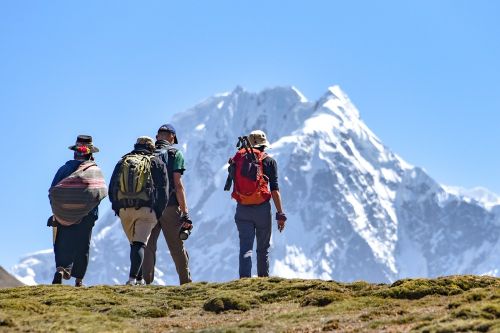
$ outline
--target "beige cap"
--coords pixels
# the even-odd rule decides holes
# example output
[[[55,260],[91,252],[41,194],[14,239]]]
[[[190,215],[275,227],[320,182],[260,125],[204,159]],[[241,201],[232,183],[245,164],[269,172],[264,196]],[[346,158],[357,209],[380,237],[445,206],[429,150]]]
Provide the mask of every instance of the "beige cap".
[[[265,147],[269,147],[270,145],[269,141],[267,139],[266,135],[263,131],[259,130],[253,130],[248,137],[251,145],[256,148]]]
[[[154,141],[151,137],[147,136],[142,136],[138,138],[137,137],[136,145],[145,145],[153,148],[153,150],[155,146]]]

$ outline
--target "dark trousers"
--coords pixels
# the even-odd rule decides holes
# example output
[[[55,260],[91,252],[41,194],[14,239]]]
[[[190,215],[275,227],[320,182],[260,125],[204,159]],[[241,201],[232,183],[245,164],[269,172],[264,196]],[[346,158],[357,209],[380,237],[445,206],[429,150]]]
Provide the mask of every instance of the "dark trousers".
[[[88,215],[78,224],[70,226],[64,226],[58,225],[57,230],[57,234],[54,246],[54,248],[56,267],[62,267],[71,272],[71,276],[82,280],[86,272],[89,260],[89,251],[92,229],[95,223],[95,216]]]
[[[252,261],[252,252],[255,237],[257,241],[257,272],[259,277],[264,277],[269,276],[269,253],[272,225],[271,206],[269,201],[259,205],[255,205],[247,206],[238,204],[236,209],[235,220],[239,234],[240,245],[239,260],[239,272],[240,278],[251,277]]]

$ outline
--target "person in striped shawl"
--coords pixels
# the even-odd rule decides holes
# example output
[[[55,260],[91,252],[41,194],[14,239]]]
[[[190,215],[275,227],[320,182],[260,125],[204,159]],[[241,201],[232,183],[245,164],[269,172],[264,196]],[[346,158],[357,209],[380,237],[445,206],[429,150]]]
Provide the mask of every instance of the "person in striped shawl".
[[[62,284],[62,279],[75,278],[75,286],[79,287],[83,285],[83,279],[86,272],[89,260],[89,252],[92,229],[98,217],[98,206],[101,200],[107,196],[107,187],[101,171],[94,161],[93,154],[99,151],[93,144],[91,135],[78,135],[75,145],[70,146],[69,149],[74,151],[74,159],[67,161],[56,173],[49,190],[49,197],[53,214],[49,219],[47,225],[53,227],[54,233],[54,249],[56,268],[52,284]]]

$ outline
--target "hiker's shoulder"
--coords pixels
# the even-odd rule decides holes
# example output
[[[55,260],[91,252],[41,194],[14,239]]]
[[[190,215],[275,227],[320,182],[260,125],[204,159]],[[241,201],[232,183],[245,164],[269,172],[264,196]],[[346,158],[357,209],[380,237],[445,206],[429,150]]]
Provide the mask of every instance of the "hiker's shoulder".
[[[154,168],[158,169],[161,169],[165,167],[165,163],[163,161],[161,157],[153,154],[152,156],[151,154],[151,164]]]
[[[183,154],[182,150],[181,150],[174,146],[170,146],[167,151],[175,157],[178,158],[184,158],[184,154]]]
[[[177,148],[172,145],[168,143],[165,143],[160,141],[156,143],[156,149],[155,154],[158,155],[162,155],[166,157],[175,157],[178,155],[182,155],[182,153]]]
[[[274,164],[276,164],[276,160],[271,156],[268,154],[264,152],[265,156],[263,159],[263,163]]]
[[[186,169],[185,164],[185,160],[182,151],[178,150],[177,151],[174,156],[173,160],[173,164],[172,168],[175,172],[179,172],[180,171],[181,173]]]
[[[82,160],[70,159],[72,160],[68,160],[64,165],[70,167],[77,167],[84,162],[86,162]]]
[[[77,170],[78,167],[81,163],[81,161],[75,160],[69,160],[58,169],[54,177],[52,182],[52,186],[53,186],[63,179],[67,177]]]
[[[80,165],[83,161],[72,159],[74,160],[69,160],[59,168],[58,172],[72,172],[76,170]]]

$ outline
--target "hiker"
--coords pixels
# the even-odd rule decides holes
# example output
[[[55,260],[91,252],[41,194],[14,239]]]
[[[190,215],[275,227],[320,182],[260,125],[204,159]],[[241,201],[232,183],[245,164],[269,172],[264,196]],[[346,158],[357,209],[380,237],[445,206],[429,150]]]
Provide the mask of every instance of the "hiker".
[[[166,168],[163,162],[153,154],[155,150],[153,139],[146,136],[138,137],[133,151],[123,156],[114,169],[109,188],[109,196],[112,204],[112,208],[121,220],[122,226],[130,244],[130,259],[131,263],[129,277],[125,285],[141,285],[145,283],[142,277],[142,267],[144,256],[144,249],[152,231],[168,202],[168,181]]]
[[[276,209],[276,218],[279,232],[284,231],[286,216],[283,211],[278,182],[277,162],[264,151],[270,146],[264,132],[260,130],[255,130],[247,137],[240,137],[237,145],[242,147],[229,162],[230,165],[228,169],[233,185],[232,198],[238,201],[235,216],[235,222],[238,230],[240,243],[239,262],[239,272],[240,278],[251,277],[252,262],[251,258],[255,237],[257,241],[257,272],[259,277],[269,277],[269,252],[272,227],[272,220],[270,199],[272,198]],[[231,183],[226,184],[225,191],[230,190]]]
[[[53,215],[48,219],[47,226],[53,226],[54,236],[53,242],[56,266],[56,271],[53,278],[52,284],[62,284],[62,279],[75,278],[75,287],[82,287],[89,260],[89,252],[92,229],[98,217],[98,206],[101,200],[106,196],[107,190],[103,175],[94,161],[93,154],[99,152],[98,148],[93,145],[92,137],[87,135],[79,135],[75,144],[67,148],[74,151],[74,159],[66,162],[57,172],[52,182],[49,194]]]
[[[169,124],[165,124],[158,129],[156,137],[156,153],[164,162],[167,167],[168,173],[170,198],[167,207],[164,211],[157,224],[154,228],[146,248],[143,266],[143,275],[146,283],[151,284],[154,279],[154,271],[156,260],[157,241],[161,231],[162,231],[176,268],[180,284],[188,283],[192,281],[188,265],[189,261],[189,257],[184,245],[183,239],[187,238],[192,228],[192,223],[189,217],[184,186],[181,178],[185,170],[183,153],[172,146],[178,142],[175,128]]]

